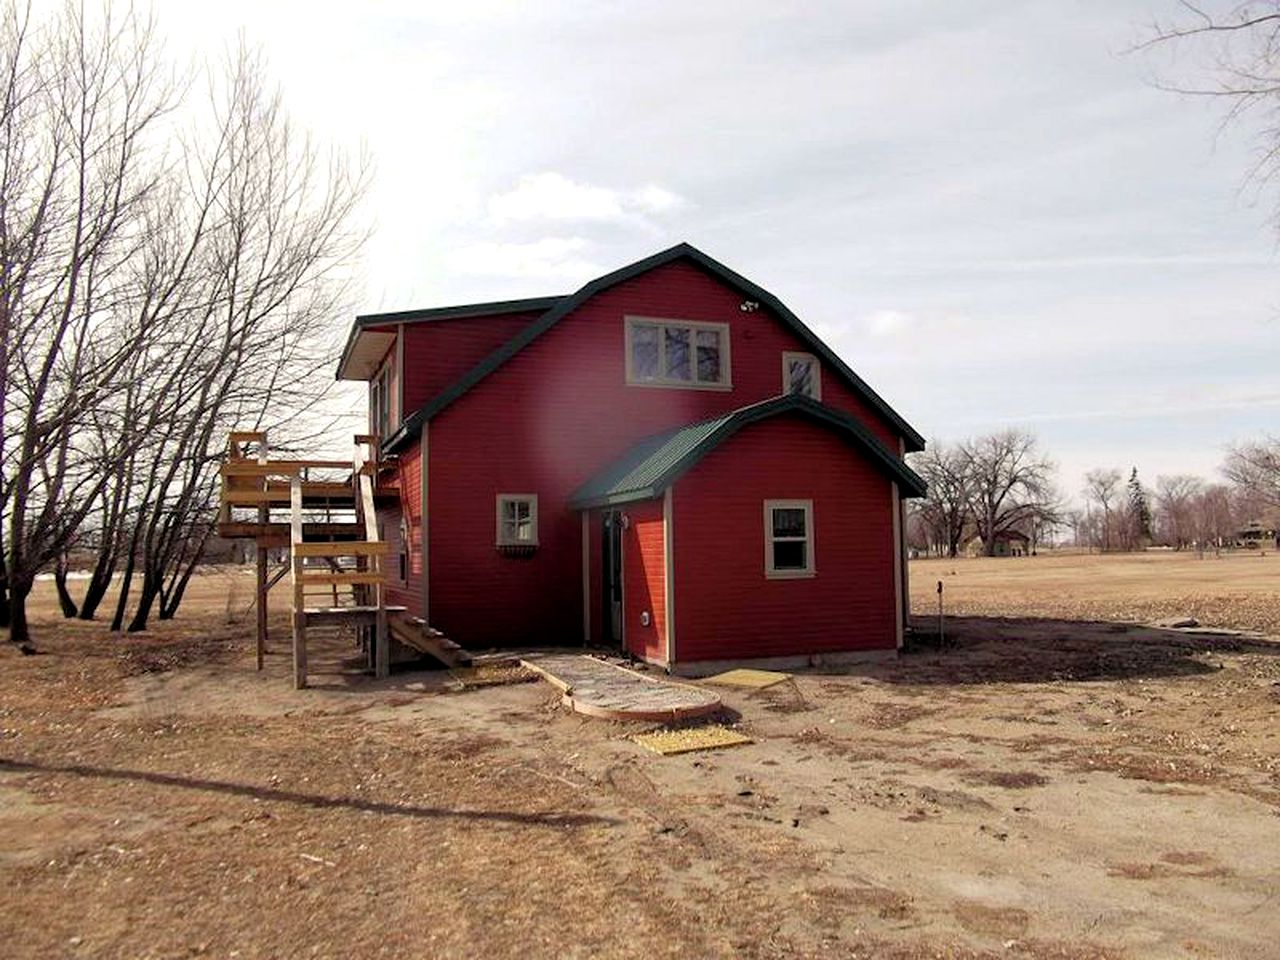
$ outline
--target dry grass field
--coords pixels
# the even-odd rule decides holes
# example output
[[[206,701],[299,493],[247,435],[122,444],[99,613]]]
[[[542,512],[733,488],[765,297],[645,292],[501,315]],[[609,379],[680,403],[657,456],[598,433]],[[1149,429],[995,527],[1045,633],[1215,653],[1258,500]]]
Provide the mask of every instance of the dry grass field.
[[[1148,623],[1168,617],[1193,617],[1205,625],[1260,632],[1280,637],[1280,553],[1242,550],[1199,558],[1192,552],[1151,551],[1146,553],[1098,555],[1046,552],[1036,557],[939,559],[913,560],[909,577],[914,613],[933,613],[937,608],[937,582],[942,581],[946,612],[991,617],[1043,617]]]
[[[342,671],[347,648],[318,659],[317,689],[290,690],[284,643],[275,643],[263,675],[252,669],[248,578],[231,571],[201,576],[185,618],[144,637],[113,638],[97,626],[61,622],[43,595],[36,633],[44,653],[28,658],[0,645],[0,954],[7,958],[544,957],[1275,958],[1280,937],[1280,646],[1258,638],[1153,629],[1109,621],[1188,613],[1229,626],[1266,625],[1272,557],[1200,561],[1156,556],[926,561],[912,565],[912,590],[926,607],[944,579],[954,645],[848,671],[803,673],[769,690],[725,693],[730,719],[756,742],[724,751],[659,758],[629,740],[641,728],[566,715],[544,684],[461,687],[445,672],[400,672],[384,683]]]

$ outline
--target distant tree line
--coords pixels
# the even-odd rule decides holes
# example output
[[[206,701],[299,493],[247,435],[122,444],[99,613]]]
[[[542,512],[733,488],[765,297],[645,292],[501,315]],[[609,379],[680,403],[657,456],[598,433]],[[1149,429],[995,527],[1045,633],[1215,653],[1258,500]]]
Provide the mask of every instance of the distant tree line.
[[[1133,550],[1156,544],[1178,550],[1221,550],[1251,538],[1256,546],[1272,541],[1280,522],[1280,441],[1270,439],[1231,447],[1220,471],[1227,482],[1210,482],[1194,475],[1159,475],[1153,491],[1148,491],[1139,481],[1136,468],[1131,469],[1128,483],[1121,489],[1119,470],[1093,470],[1086,475],[1085,508],[1069,512],[1069,518],[1076,544],[1102,550]]]
[[[364,170],[322,153],[290,123],[256,56],[242,48],[229,55],[222,69],[182,76],[167,60],[150,18],[106,5],[95,19],[73,3],[44,18],[34,16],[29,5],[9,0],[0,11],[0,400],[0,620],[14,643],[30,644],[26,603],[38,573],[53,571],[64,614],[95,619],[114,579],[118,589],[108,616],[112,629],[144,630],[152,616],[173,617],[213,532],[217,469],[228,429],[292,423],[326,390],[320,336],[344,306],[346,266],[363,238],[350,227],[365,180]],[[68,585],[68,556],[89,557],[91,572],[78,596]]]
[[[957,443],[933,442],[925,451],[911,456],[911,465],[929,484],[926,497],[911,502],[908,519],[909,545],[919,553],[954,557],[969,549],[993,556],[1012,535],[1032,553],[1058,531],[1069,531],[1073,545],[1106,552],[1139,550],[1156,544],[1178,550],[1218,550],[1245,542],[1266,545],[1280,528],[1280,440],[1272,438],[1231,447],[1221,470],[1226,482],[1212,482],[1187,474],[1158,476],[1153,490],[1144,485],[1135,466],[1126,473],[1116,468],[1098,468],[1086,473],[1081,506],[1065,506],[1055,489],[1053,463],[1039,451],[1035,437],[1024,432],[1008,431]]]

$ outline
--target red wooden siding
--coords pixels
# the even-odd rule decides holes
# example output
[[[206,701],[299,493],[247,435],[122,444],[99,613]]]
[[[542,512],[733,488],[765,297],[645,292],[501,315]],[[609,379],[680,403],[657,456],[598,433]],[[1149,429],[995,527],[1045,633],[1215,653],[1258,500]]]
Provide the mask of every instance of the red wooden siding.
[[[581,636],[581,529],[579,515],[565,506],[571,491],[642,438],[780,394],[782,385],[782,352],[806,349],[794,335],[766,311],[742,313],[742,296],[688,263],[676,261],[619,284],[587,302],[434,419],[430,425],[430,620],[465,646],[576,642]],[[725,323],[730,327],[732,389],[724,391],[627,386],[625,382],[625,314]],[[539,548],[531,558],[500,555],[494,546],[495,498],[498,493],[536,493],[539,498]],[[899,448],[893,429],[823,368],[822,402],[857,414],[893,451]],[[423,392],[425,360],[412,362],[406,353],[405,384]],[[876,509],[888,519],[888,506],[877,501]],[[480,327],[474,319],[457,324]]]
[[[895,648],[897,627],[891,483],[833,431],[800,417],[784,415],[743,429],[703,459],[676,483],[673,493],[673,537],[677,662]],[[771,499],[812,500],[814,577],[772,580],[765,575],[764,501]]]
[[[518,313],[406,324],[404,328],[404,413],[409,415],[460,377],[539,316],[539,312]]]
[[[391,545],[386,564],[388,575],[388,603],[406,606],[410,616],[423,616],[423,571],[421,489],[421,448],[417,442],[401,451],[399,477],[400,503],[398,508],[386,511],[386,536]],[[400,546],[400,522],[402,515],[406,520],[409,534],[407,582],[402,584],[398,579],[399,566],[398,553]],[[384,509],[378,510],[380,522],[384,517]]]
[[[622,509],[629,522],[623,536],[624,635],[627,649],[636,656],[651,661],[666,661],[666,586],[663,505],[662,499],[627,504]],[[641,623],[643,610],[650,612],[650,624],[646,627]]]

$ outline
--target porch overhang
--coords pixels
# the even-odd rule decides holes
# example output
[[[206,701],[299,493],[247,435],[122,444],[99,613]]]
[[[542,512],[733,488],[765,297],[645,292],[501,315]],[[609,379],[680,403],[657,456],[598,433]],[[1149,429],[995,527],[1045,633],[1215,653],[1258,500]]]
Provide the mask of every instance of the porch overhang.
[[[923,497],[926,489],[924,481],[850,415],[803,396],[792,394],[771,399],[732,411],[720,417],[692,424],[643,441],[580,486],[569,499],[569,507],[580,510],[610,506],[656,498],[704,456],[742,428],[756,422],[783,414],[799,414],[831,428],[867,456],[872,463],[899,486],[903,497]]]
[[[337,380],[358,381],[369,381],[375,376],[382,361],[395,342],[396,332],[394,328],[365,328],[357,324],[353,328],[340,360],[336,376]]]

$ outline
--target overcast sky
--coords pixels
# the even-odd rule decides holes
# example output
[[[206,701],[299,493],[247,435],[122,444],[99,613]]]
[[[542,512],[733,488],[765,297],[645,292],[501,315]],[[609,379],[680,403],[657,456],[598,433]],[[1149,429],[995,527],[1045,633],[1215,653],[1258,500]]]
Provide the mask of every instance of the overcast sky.
[[[1269,203],[1240,190],[1252,147],[1248,126],[1218,134],[1215,106],[1159,91],[1148,82],[1157,62],[1123,54],[1154,16],[1176,13],[1172,0],[1056,2],[615,2],[511,4],[489,2],[160,2],[160,23],[178,48],[216,52],[240,30],[264,48],[293,115],[322,139],[368,149],[377,167],[367,212],[375,230],[363,269],[362,311],[570,292],[587,279],[686,239],[781,297],[926,437],[955,439],[1012,425],[1033,430],[1061,466],[1060,487],[1075,498],[1090,466],[1136,467],[1149,483],[1160,473],[1214,474],[1227,442],[1272,431],[1280,404],[1275,234],[1268,223]]]

